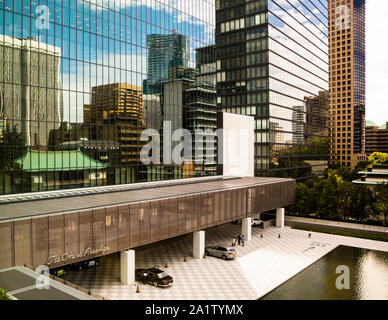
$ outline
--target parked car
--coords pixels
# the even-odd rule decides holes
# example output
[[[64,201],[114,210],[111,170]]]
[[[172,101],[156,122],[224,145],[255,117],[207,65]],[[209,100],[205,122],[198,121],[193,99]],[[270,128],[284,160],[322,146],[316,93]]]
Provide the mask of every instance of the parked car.
[[[74,270],[81,270],[91,268],[93,267],[94,268],[100,265],[100,259],[96,258],[95,258],[84,261],[78,262],[72,264],[71,267]]]
[[[261,219],[257,218],[252,218],[252,226],[261,226],[263,225],[263,221]]]
[[[173,277],[172,277],[162,270],[161,270],[157,267],[152,267],[154,268],[144,269],[136,269],[135,272],[136,280],[138,281],[142,281],[144,284],[147,283],[151,284],[156,287],[168,287],[172,285],[173,281]]]
[[[225,260],[234,259],[236,256],[236,249],[232,247],[224,245],[217,245],[215,246],[209,246],[205,248],[205,254],[208,256],[212,256],[221,258]]]

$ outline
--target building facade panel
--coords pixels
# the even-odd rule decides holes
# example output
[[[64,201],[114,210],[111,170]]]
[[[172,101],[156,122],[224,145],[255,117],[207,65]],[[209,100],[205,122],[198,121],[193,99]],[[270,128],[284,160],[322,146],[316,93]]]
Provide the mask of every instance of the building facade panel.
[[[65,225],[65,252],[80,252],[80,227],[79,216],[78,212],[74,212],[76,213],[71,213],[64,215]]]
[[[13,255],[12,240],[12,236],[13,226],[12,222],[8,223],[5,223],[0,225],[0,253],[2,258],[0,260],[0,266],[2,269],[6,268],[10,266],[10,264],[13,264]]]
[[[30,218],[22,218],[0,222],[0,259],[1,267],[5,268],[16,265],[47,265],[51,268],[59,265],[63,265],[133,248],[222,224],[289,205],[294,202],[295,192],[295,182],[287,180],[281,183],[270,183],[258,186],[241,187],[219,192],[211,192],[144,201],[140,203],[123,204],[79,211],[72,211]]]
[[[127,249],[130,245],[130,222],[129,205],[121,205],[123,206],[118,206],[118,228],[117,233],[118,231],[118,236],[117,249],[119,250],[123,250]]]
[[[79,211],[79,240],[80,238],[79,247],[79,252],[80,252],[84,251],[93,246],[93,214],[92,210],[86,210],[84,211]]]
[[[32,265],[32,254],[31,250],[32,246],[32,229],[31,231],[32,225],[30,219],[22,221],[14,221],[14,236],[15,258],[15,265]],[[6,243],[2,241],[1,243]],[[78,240],[77,243],[78,245]]]

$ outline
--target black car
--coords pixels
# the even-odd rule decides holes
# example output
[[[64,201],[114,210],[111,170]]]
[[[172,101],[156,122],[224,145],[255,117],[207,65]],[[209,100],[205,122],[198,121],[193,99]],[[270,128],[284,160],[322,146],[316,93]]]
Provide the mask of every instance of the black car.
[[[167,287],[171,286],[173,282],[173,278],[170,276],[165,272],[156,267],[152,268],[146,269],[136,269],[135,271],[136,279],[137,281],[141,281],[145,284],[148,283],[153,285],[156,287]]]

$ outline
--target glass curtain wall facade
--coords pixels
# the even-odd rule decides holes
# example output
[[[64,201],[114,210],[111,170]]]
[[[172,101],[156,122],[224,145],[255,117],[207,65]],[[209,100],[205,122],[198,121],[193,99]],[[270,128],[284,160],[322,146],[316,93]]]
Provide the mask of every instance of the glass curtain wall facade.
[[[161,121],[179,121],[183,128],[187,127],[183,101],[165,99],[164,94],[169,89],[169,95],[184,96],[182,85],[170,85],[174,81],[184,78],[195,84],[199,75],[196,58],[196,49],[214,46],[215,4],[210,0],[42,0],[0,0],[0,194],[53,190],[69,188],[130,183],[191,177],[197,174],[185,166],[169,165],[143,165],[140,161],[140,151],[144,143],[140,139],[141,132],[146,128],[161,129]],[[174,110],[167,113],[163,110]]]
[[[322,174],[328,163],[329,143],[327,126],[329,106],[328,91],[328,11],[327,0],[312,1],[308,0],[289,1],[271,0],[239,1],[217,0],[216,5],[217,13],[216,18],[217,72],[218,106],[221,110],[255,117],[256,125],[255,166],[255,175],[262,176],[291,177],[298,179],[304,179]]]

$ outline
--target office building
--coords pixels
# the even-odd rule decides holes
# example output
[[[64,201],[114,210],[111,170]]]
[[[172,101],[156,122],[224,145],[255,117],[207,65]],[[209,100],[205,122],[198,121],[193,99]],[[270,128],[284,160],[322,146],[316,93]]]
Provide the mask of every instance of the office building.
[[[26,146],[46,146],[50,130],[58,128],[62,118],[62,94],[60,88],[61,47],[28,38],[23,39],[10,35],[0,34],[0,114],[4,119],[8,119],[9,125],[17,127],[18,131],[22,132]]]
[[[306,137],[308,137],[312,140],[322,137],[328,137],[329,131],[328,125],[329,125],[329,91],[321,91],[317,96],[313,96],[305,97],[306,113]]]
[[[178,35],[175,29],[171,35],[155,34],[147,35],[147,46],[148,52],[147,61],[147,72],[148,78],[144,82],[144,94],[160,94],[162,90],[162,83],[165,81],[171,80],[179,78],[179,70],[186,70],[189,65],[189,40],[186,36],[179,34]]]
[[[144,144],[140,139],[141,134],[145,127],[143,121],[143,105],[142,88],[127,84],[119,83],[92,87],[92,99],[91,104],[86,106],[85,113],[89,110],[90,114],[85,117],[91,121],[88,123],[84,122],[84,126],[89,127],[90,136],[88,137],[90,140],[109,141],[119,142],[120,146],[120,155],[118,161],[114,161],[110,166],[111,172],[115,172],[115,184],[136,182],[138,178],[138,173],[137,169],[141,167],[140,153]]]
[[[302,144],[305,142],[306,126],[306,111],[304,106],[302,105],[298,105],[300,106],[294,106],[293,108],[292,121],[292,128],[293,136],[292,140],[293,144]]]
[[[388,153],[388,122],[384,125],[380,127],[373,123],[367,122],[366,131],[366,153],[368,156],[375,152]]]
[[[223,111],[251,116],[255,118],[255,175],[262,176],[290,177],[301,179],[317,176],[315,168],[306,161],[318,157],[315,148],[319,149],[319,158],[328,161],[328,143],[315,144],[313,148],[302,148],[307,141],[312,141],[310,136],[314,130],[306,131],[306,104],[305,97],[319,97],[319,92],[328,91],[328,1],[314,1],[304,0],[293,2],[276,0],[240,1],[219,0],[217,4],[216,34],[217,56],[217,98],[218,108]],[[280,128],[284,132],[283,136],[278,133]],[[281,143],[276,139],[283,138]]]
[[[365,72],[365,0],[329,0],[329,43],[330,67],[330,163],[348,166],[353,168],[361,161],[366,160],[365,149],[365,89],[366,85]]]

